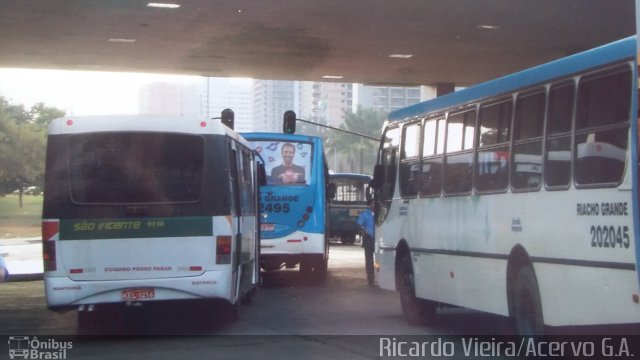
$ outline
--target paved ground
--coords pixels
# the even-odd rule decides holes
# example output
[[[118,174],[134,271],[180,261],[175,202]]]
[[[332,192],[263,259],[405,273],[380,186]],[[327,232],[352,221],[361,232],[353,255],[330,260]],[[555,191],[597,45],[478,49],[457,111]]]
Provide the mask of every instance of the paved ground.
[[[3,256],[12,279],[20,279],[37,277],[41,276],[43,270],[41,237],[32,237],[29,238],[0,239],[0,255]]]

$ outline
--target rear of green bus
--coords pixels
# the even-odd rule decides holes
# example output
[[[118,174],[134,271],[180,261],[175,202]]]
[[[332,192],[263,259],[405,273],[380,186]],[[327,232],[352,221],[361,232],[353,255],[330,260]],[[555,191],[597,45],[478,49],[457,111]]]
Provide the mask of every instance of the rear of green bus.
[[[48,140],[42,228],[45,290],[48,308],[57,311],[76,309],[83,311],[109,303],[140,304],[151,301],[203,299],[215,298],[236,301],[235,266],[240,257],[234,255],[244,243],[245,257],[257,256],[244,241],[235,241],[238,220],[233,216],[229,170],[230,139],[219,123],[197,119],[118,117],[82,118],[56,119],[51,125]]]

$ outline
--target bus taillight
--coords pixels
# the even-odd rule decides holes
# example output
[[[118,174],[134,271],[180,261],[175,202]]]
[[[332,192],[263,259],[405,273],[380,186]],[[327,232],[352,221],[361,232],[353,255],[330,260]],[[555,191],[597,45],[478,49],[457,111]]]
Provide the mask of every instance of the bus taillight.
[[[53,271],[57,270],[55,241],[59,236],[59,220],[43,220],[42,225],[42,233],[43,255],[43,267],[44,271]]]
[[[231,264],[231,259],[232,237],[230,236],[217,236],[216,241],[216,264]]]

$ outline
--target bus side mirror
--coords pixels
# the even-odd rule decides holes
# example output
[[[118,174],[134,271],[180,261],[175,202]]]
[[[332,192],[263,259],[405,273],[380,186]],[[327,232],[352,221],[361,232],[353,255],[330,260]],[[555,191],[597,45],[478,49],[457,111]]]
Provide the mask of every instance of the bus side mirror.
[[[258,162],[257,167],[257,176],[258,184],[259,186],[263,186],[267,184],[267,179],[266,172],[264,164]]]
[[[296,129],[296,120],[297,116],[295,112],[291,110],[289,110],[284,113],[283,120],[283,132],[286,134],[294,134]]]
[[[382,180],[384,176],[384,166],[379,164],[375,165],[373,178],[370,182],[369,185],[373,190],[377,191],[381,190],[382,184]]]
[[[335,198],[336,194],[336,187],[335,183],[329,183],[327,186],[327,195],[326,193],[327,200],[332,200]]]
[[[234,118],[235,116],[233,110],[232,110],[228,108],[221,111],[221,122],[228,127],[233,130],[234,128]]]

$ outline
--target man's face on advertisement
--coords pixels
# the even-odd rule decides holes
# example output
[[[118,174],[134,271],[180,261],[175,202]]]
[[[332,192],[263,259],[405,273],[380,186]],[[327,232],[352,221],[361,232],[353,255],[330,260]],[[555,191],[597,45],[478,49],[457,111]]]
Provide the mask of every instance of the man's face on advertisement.
[[[295,155],[295,148],[292,146],[283,146],[282,151],[282,155],[283,161],[285,165],[291,165],[292,162]]]

